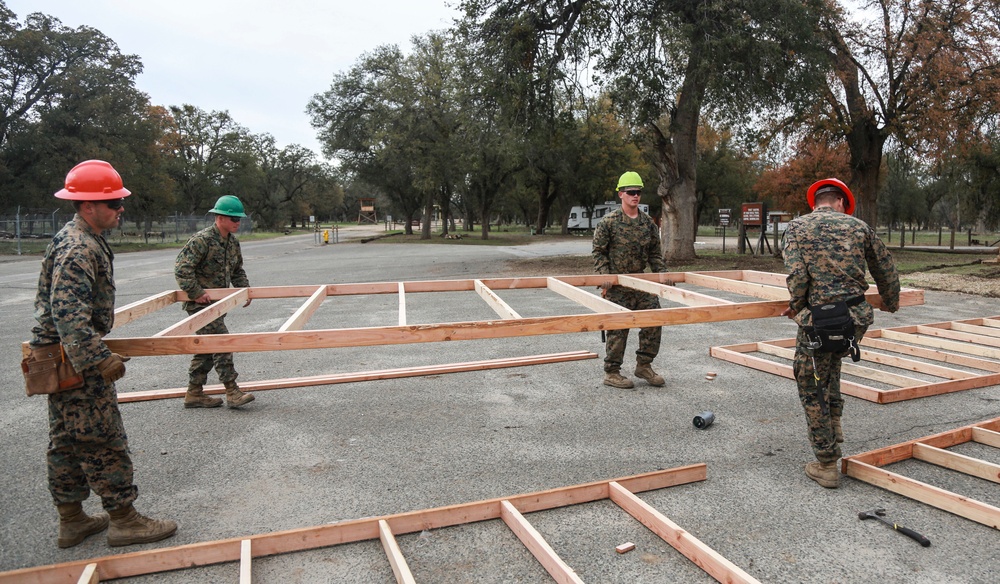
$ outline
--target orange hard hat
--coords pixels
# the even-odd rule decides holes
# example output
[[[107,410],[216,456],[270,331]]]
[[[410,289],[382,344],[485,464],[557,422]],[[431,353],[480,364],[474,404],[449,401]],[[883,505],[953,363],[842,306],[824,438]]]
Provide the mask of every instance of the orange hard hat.
[[[845,208],[845,213],[852,216],[855,209],[855,199],[853,194],[846,184],[840,180],[835,178],[828,178],[817,181],[810,186],[807,193],[807,201],[811,209],[815,207],[815,195],[822,187],[827,186],[837,187],[846,197]]]
[[[70,170],[66,177],[64,188],[54,194],[56,198],[80,201],[94,201],[125,198],[131,194],[129,190],[124,188],[121,176],[108,162],[100,160],[88,160],[78,164]]]

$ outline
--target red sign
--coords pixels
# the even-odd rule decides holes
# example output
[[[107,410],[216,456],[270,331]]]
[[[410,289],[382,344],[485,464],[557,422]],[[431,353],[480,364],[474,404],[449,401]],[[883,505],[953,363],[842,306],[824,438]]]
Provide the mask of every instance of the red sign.
[[[742,222],[744,226],[761,226],[763,223],[763,215],[764,203],[744,203],[742,206]]]

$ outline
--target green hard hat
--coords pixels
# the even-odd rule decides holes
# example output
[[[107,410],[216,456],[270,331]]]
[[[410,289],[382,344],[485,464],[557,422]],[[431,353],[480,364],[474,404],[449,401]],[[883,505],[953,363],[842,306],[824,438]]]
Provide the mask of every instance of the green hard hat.
[[[632,171],[628,171],[621,175],[618,182],[617,189],[615,190],[620,191],[629,187],[636,187],[643,188],[643,183],[639,174]]]
[[[243,204],[236,196],[230,195],[226,195],[219,198],[216,203],[214,208],[208,211],[210,213],[235,217],[246,217]]]

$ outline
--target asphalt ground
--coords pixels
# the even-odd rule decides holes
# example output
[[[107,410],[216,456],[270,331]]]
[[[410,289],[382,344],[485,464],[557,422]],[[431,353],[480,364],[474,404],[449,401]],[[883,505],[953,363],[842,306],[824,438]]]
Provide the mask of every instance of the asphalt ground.
[[[185,410],[178,399],[121,404],[141,493],[135,507],[147,515],[177,520],[178,534],[162,542],[111,550],[100,535],[66,551],[56,548],[57,516],[45,485],[46,400],[25,397],[17,360],[31,327],[39,258],[0,261],[0,338],[5,372],[0,393],[0,432],[4,441],[0,477],[0,571],[317,525],[507,496],[705,462],[708,480],[642,494],[645,501],[761,582],[842,583],[850,582],[993,583],[1000,572],[999,531],[844,476],[838,490],[821,489],[801,471],[812,457],[793,381],[710,358],[710,346],[793,337],[796,327],[783,318],[666,327],[655,367],[666,377],[667,387],[620,390],[603,386],[601,359],[519,368],[258,392],[256,401],[242,409]],[[311,235],[244,244],[246,266],[253,285],[312,284],[488,277],[506,259],[587,252],[587,241],[508,247],[439,245],[361,244],[345,229],[338,245],[316,245]],[[708,575],[607,500],[528,515],[529,520],[585,582],[713,582]],[[395,368],[581,350],[604,354],[598,332],[516,338],[357,348],[236,354],[236,365],[244,381]],[[550,582],[549,576],[499,520],[400,536],[399,543],[419,583]],[[1000,416],[1000,386],[883,405],[847,397],[844,451],[850,455]],[[394,582],[392,572],[377,540],[254,560],[254,582]],[[176,286],[172,274],[175,250],[121,254],[115,260],[119,307]],[[927,291],[925,305],[890,314],[877,312],[875,328],[1000,315],[1000,300]],[[327,300],[309,323],[310,329],[397,324],[395,295]],[[489,319],[496,317],[474,293],[407,294],[409,323]],[[185,385],[187,356],[134,358],[118,388],[120,393]],[[891,469],[999,507],[998,485],[910,460]],[[293,313],[300,300],[259,300],[231,312],[227,322],[233,332],[273,331]],[[507,291],[499,294],[525,317],[587,312],[560,296],[540,291]],[[236,563],[129,579],[135,582],[234,582],[239,577]],[[170,307],[115,331],[114,336],[149,335],[183,318],[181,309]],[[876,522],[858,520],[858,512],[884,506],[889,519],[925,534],[933,543],[928,549]],[[954,450],[1000,464],[998,450],[969,444]],[[703,431],[692,426],[693,417],[706,409],[716,413],[715,423]],[[615,545],[635,541],[636,551],[617,555]],[[100,510],[97,497],[84,503],[89,512]]]

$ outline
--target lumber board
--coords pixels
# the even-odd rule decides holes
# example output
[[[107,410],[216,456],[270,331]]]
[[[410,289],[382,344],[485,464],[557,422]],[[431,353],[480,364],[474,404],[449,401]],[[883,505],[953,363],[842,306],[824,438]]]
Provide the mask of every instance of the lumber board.
[[[624,286],[656,295],[670,301],[689,306],[710,306],[722,304],[733,304],[733,302],[692,291],[679,288],[674,285],[662,284],[628,276],[618,276],[618,283]]]
[[[1000,337],[1000,328],[970,324],[961,321],[953,323],[952,328],[957,331],[967,332],[981,336]]]
[[[239,573],[239,584],[252,584],[252,541],[248,539],[241,540],[240,570]]]
[[[791,365],[776,362],[745,354],[754,351],[764,352],[761,348],[769,350],[775,348],[774,341],[717,347],[710,348],[710,355],[723,360],[794,380],[794,371]],[[884,403],[895,390],[882,390],[847,380],[841,378],[841,392],[845,395],[855,397],[876,403]],[[790,341],[794,343],[794,338],[782,342]]]
[[[857,365],[850,362],[844,361],[841,367],[841,373],[901,387],[907,387],[926,383],[922,380]],[[794,359],[795,349],[779,347],[769,343],[759,343],[758,350],[763,353],[784,358],[790,360]]]
[[[748,296],[772,300],[783,300],[787,302],[790,298],[787,288],[771,286],[752,282],[724,278],[702,274],[689,273],[685,281],[690,284]]]
[[[479,295],[494,311],[497,315],[504,319],[521,319],[520,315],[515,311],[493,291],[480,280],[475,280],[475,290]]]
[[[872,351],[861,350],[861,356],[862,360],[908,370],[946,379],[962,379],[976,376],[976,374],[967,371],[935,365],[930,363],[889,355]]]
[[[954,493],[890,471],[852,459],[846,459],[846,474],[852,477],[904,496],[969,519],[996,529],[1000,529],[1000,508],[975,500],[970,499]]]
[[[965,474],[994,482],[1000,483],[1000,465],[928,445],[918,442],[913,445],[913,458]]]
[[[379,537],[388,560],[389,560],[392,570],[398,584],[415,584],[414,578],[391,529],[385,520],[378,520],[379,533]]]
[[[989,430],[982,427],[974,427],[972,430],[972,440],[978,443],[994,447],[995,448],[1000,448],[1000,432]]]
[[[90,563],[85,567],[78,580],[78,584],[98,584],[100,581],[96,563]]]
[[[237,538],[141,551],[16,570],[0,573],[0,584],[29,584],[74,583],[87,564],[96,563],[103,577],[110,579],[122,578],[235,561],[241,557],[241,542],[245,539],[252,540],[254,557],[263,557],[379,538],[377,521],[384,520],[395,534],[417,533],[425,529],[434,529],[499,518],[501,501],[508,501],[523,513],[586,503],[609,498],[609,481],[605,480],[531,493],[379,517],[359,519]],[[634,493],[659,489],[706,480],[706,464],[695,464],[620,478],[612,480]]]
[[[587,351],[568,352],[489,360],[373,371],[323,375],[267,380],[241,382],[240,386],[243,391],[256,391],[361,382],[366,381],[402,378],[525,366],[537,365],[598,358],[597,354]],[[125,403],[160,399],[183,398],[187,387],[129,392],[118,392],[118,403]],[[206,394],[225,394],[225,387],[219,383],[203,387]]]
[[[406,310],[405,286],[403,282],[398,282],[398,326],[406,326],[407,323]]]
[[[292,330],[301,330],[326,298],[326,286],[319,286],[315,291],[281,326],[278,330],[280,332]]]
[[[881,329],[867,332],[860,345],[942,362],[987,371],[1000,372],[1000,362],[993,361],[972,356],[909,345],[881,338]]]
[[[617,312],[627,312],[629,309],[608,300],[600,296],[581,289],[556,278],[547,278],[547,285],[548,289],[598,313]]]
[[[161,337],[191,335],[218,318],[224,315],[237,306],[246,303],[248,296],[248,289],[242,288],[233,292],[203,309],[185,318],[179,322],[155,334],[154,337]]]
[[[899,329],[882,329],[882,337],[890,339],[915,344],[985,357],[996,360],[1000,360],[1000,350],[988,347],[981,347],[977,345],[915,334],[908,332],[904,332]]]
[[[115,315],[113,328],[117,328],[142,317],[160,310],[177,302],[178,291],[169,290],[126,305],[115,310]]]
[[[975,343],[995,347],[1000,347],[1000,339],[956,330],[950,328],[929,326],[917,326],[917,333],[947,339],[960,341],[966,343]]]
[[[720,582],[733,583],[757,583],[758,581],[694,536],[686,531],[634,494],[613,481],[609,486],[610,499],[616,504],[677,550],[704,571]]]
[[[503,521],[553,578],[558,584],[583,584],[583,581],[570,566],[563,561],[543,537],[509,501],[503,500],[500,504],[500,517]]]

